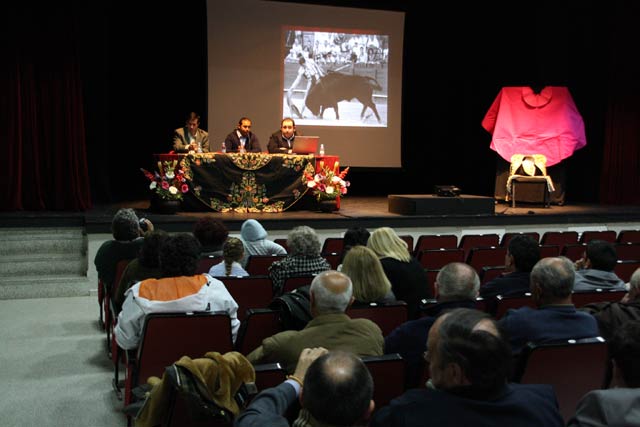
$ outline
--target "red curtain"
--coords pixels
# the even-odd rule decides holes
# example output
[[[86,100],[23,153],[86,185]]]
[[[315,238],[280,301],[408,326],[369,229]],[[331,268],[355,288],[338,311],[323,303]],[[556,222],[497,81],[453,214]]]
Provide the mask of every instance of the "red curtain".
[[[7,50],[0,80],[0,146],[4,146],[4,166],[0,168],[0,179],[3,184],[0,193],[0,209],[8,211],[23,210],[39,211],[44,210],[86,210],[91,208],[91,202],[86,154],[82,87],[76,43],[73,14],[60,9],[49,15],[44,14],[34,23],[34,16],[26,9],[12,17],[9,27],[5,27],[3,41]]]

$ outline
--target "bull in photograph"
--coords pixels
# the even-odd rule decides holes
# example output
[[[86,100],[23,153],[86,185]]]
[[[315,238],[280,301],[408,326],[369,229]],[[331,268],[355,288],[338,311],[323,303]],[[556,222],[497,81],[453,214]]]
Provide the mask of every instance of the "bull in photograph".
[[[317,84],[313,85],[309,90],[305,105],[316,117],[322,118],[325,110],[329,108],[333,108],[337,119],[339,119],[338,102],[343,101],[350,101],[356,98],[363,106],[360,118],[363,118],[367,107],[371,108],[380,124],[381,120],[372,96],[374,90],[383,90],[374,78],[366,76],[356,75],[349,75],[336,72],[329,72],[326,76],[322,77]]]

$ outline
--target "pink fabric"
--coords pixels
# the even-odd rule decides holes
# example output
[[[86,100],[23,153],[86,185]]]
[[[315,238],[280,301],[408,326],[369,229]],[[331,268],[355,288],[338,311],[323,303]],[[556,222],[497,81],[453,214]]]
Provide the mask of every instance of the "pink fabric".
[[[547,159],[547,166],[552,166],[571,156],[577,150],[586,145],[584,123],[567,87],[547,86],[538,95],[529,87],[503,87],[482,121],[482,127],[493,135],[490,147],[509,163],[513,154],[544,154]]]

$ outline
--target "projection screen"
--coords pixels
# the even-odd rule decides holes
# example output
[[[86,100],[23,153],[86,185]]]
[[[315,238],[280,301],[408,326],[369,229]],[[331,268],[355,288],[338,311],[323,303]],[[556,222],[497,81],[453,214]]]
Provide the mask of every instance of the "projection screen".
[[[270,133],[278,130],[282,117],[293,117],[299,130],[305,135],[318,135],[327,153],[340,156],[342,165],[362,167],[401,167],[401,108],[404,13],[399,12],[255,0],[217,1],[209,0],[207,4],[208,46],[208,119],[211,148],[217,149],[228,133],[232,131],[241,117],[249,117],[265,152]]]

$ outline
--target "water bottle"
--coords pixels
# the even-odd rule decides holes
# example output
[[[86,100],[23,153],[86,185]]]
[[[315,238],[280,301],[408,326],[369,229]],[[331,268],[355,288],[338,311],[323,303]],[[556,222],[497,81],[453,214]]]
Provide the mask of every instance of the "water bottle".
[[[201,142],[198,142],[197,145],[197,151],[198,153],[202,153],[203,152]]]
[[[223,141],[221,145],[221,151],[222,153],[226,153],[226,143]]]
[[[319,153],[320,156],[324,156],[325,154],[324,144],[320,144]]]

